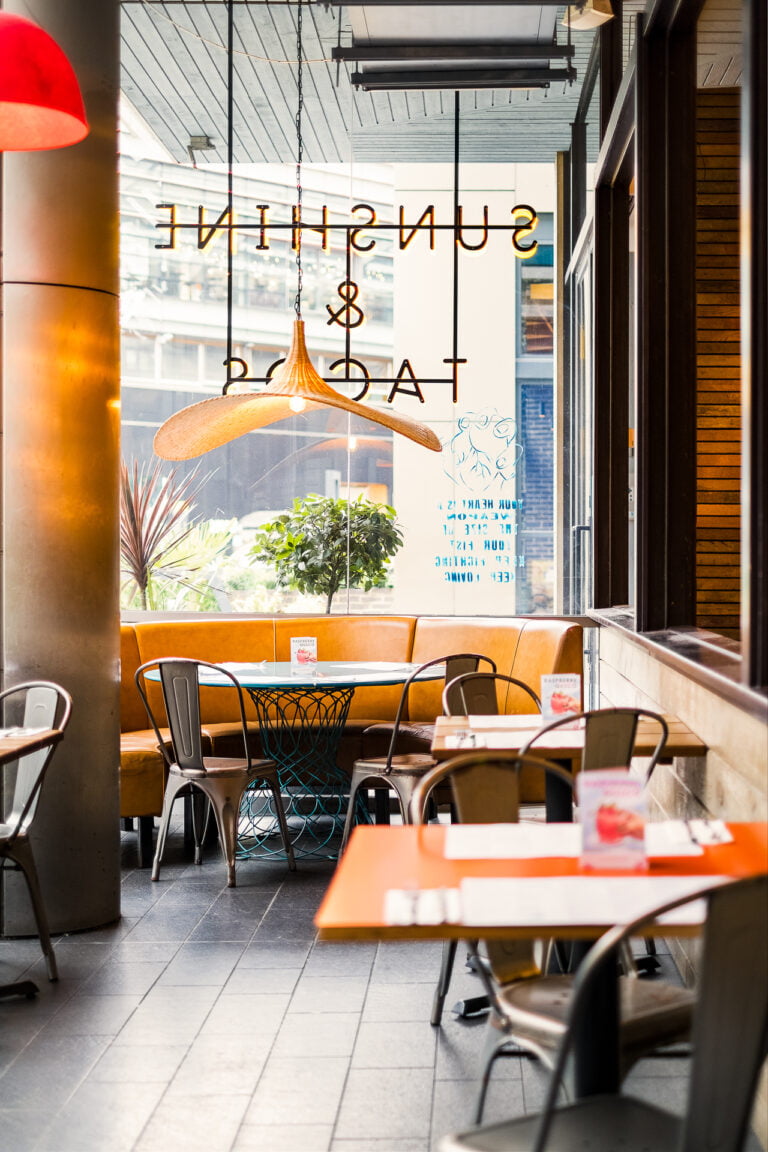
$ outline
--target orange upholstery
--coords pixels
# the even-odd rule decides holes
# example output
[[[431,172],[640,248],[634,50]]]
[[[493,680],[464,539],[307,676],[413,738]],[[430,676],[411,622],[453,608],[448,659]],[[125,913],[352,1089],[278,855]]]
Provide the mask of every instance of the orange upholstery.
[[[419,663],[451,653],[475,653],[489,657],[495,661],[498,671],[510,674],[524,620],[517,618],[447,617],[439,618],[422,617],[417,620],[412,657],[413,662]],[[426,721],[432,723],[442,710],[441,698],[444,685],[442,680],[421,685],[414,683],[409,693],[409,719]]]
[[[130,732],[121,734],[120,761],[120,816],[126,818],[161,815],[165,785],[165,767],[163,759],[157,749],[157,742],[153,731]]]
[[[136,668],[148,660],[171,656],[195,658],[212,662],[289,660],[291,636],[317,636],[319,660],[371,660],[418,663],[452,652],[475,652],[492,657],[500,671],[524,680],[539,694],[542,673],[582,672],[582,628],[577,624],[546,618],[359,616],[315,616],[284,618],[195,619],[139,623],[121,627],[121,817],[160,815],[166,773],[133,679]],[[393,719],[401,691],[400,686],[357,689],[353,698],[349,721],[340,749],[339,763],[346,768],[361,754],[360,739],[366,724]],[[203,723],[219,755],[233,732],[239,737],[234,692],[213,687],[200,692]],[[432,723],[441,709],[442,681],[411,687],[409,718]],[[530,710],[525,697],[510,694],[506,711]]]
[[[275,625],[272,619],[215,620],[200,618],[191,620],[141,623],[135,626],[141,663],[168,656],[205,660],[211,663],[273,661],[274,657],[274,641]],[[201,719],[215,723],[234,722],[238,707],[235,690],[224,688],[202,688],[201,693]],[[150,704],[162,711],[160,685],[148,685]],[[246,703],[250,718],[256,718],[247,696]]]

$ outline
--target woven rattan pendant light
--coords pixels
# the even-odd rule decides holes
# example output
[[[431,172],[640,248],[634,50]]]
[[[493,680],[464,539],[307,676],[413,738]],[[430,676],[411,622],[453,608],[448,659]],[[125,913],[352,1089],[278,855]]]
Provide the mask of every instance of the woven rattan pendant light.
[[[299,226],[296,243],[297,289],[291,346],[285,359],[266,386],[260,392],[237,392],[229,390],[223,395],[199,402],[177,412],[160,427],[154,439],[154,451],[162,458],[176,460],[193,458],[254,430],[303,412],[323,407],[334,407],[383,425],[425,447],[440,452],[442,446],[437,436],[429,427],[390,409],[373,408],[346,397],[326,382],[313,367],[306,348],[301,307],[302,280],[301,231]],[[303,51],[302,36],[303,0],[297,0],[297,162],[296,166],[297,218],[301,223],[302,213],[301,169],[303,157],[302,121],[303,103]],[[232,43],[233,9],[229,0],[229,120],[230,222],[232,198]],[[228,358],[231,354],[232,305],[230,288],[228,299]]]

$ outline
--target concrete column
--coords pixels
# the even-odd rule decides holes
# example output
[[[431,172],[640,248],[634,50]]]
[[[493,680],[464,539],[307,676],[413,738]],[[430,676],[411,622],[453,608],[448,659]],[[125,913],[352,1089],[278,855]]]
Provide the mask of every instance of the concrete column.
[[[74,710],[68,734],[54,757],[36,822],[34,849],[51,928],[54,932],[83,929],[114,921],[119,915],[118,497],[119,413],[117,127],[119,0],[5,0],[3,8],[39,22],[65,50],[80,80],[91,130],[85,141],[69,148],[33,153],[7,153],[3,158],[2,219],[3,262],[2,375],[3,421],[2,462],[2,651],[6,686],[34,677],[57,680],[73,694]],[[27,897],[18,875],[6,876],[1,924],[6,935],[34,932]]]

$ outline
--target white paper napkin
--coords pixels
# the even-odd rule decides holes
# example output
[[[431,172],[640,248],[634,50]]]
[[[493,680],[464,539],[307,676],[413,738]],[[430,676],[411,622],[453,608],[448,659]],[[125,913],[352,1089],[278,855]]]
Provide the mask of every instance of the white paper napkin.
[[[386,923],[392,925],[425,925],[445,923],[459,923],[461,919],[461,909],[459,888],[434,888],[432,889],[390,889],[385,893],[384,918]]]

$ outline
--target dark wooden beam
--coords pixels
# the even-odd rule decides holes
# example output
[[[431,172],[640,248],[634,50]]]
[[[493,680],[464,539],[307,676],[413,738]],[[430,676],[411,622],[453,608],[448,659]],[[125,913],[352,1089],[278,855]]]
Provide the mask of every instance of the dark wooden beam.
[[[742,586],[741,591],[743,679],[752,687],[768,692],[768,12],[764,0],[745,0],[744,81],[742,91],[742,401],[743,417],[742,490],[744,497],[742,512]]]
[[[623,25],[622,10],[623,0],[612,0],[615,18],[601,25],[595,43],[599,45],[600,72],[600,140],[604,138],[621,84],[623,68],[623,40],[622,31]]]
[[[478,89],[548,87],[553,83],[573,81],[577,75],[572,67],[557,69],[519,67],[521,68],[483,68],[449,69],[435,68],[391,70],[371,70],[352,73],[350,79],[352,84],[366,91],[379,90],[393,90]]]
[[[584,120],[576,120],[571,127],[571,162],[570,166],[571,184],[571,195],[570,199],[571,211],[570,231],[573,237],[578,236],[586,215],[586,183],[587,163],[586,124]]]
[[[628,482],[629,312],[629,196],[626,184],[600,185],[595,190],[595,230],[594,401],[593,564],[593,605],[598,608],[628,603]]]
[[[696,38],[684,26],[682,31],[674,30],[667,36],[667,102],[665,142],[666,148],[666,214],[667,280],[665,297],[666,319],[667,491],[666,495],[667,573],[666,627],[692,624],[696,613],[696,416],[697,394],[696,315]]]
[[[598,157],[595,172],[595,184],[604,183],[613,184],[618,178],[634,138],[635,126],[635,85],[637,61],[637,37],[623,75],[622,80],[611,111]]]
[[[671,36],[662,28],[653,35],[638,36],[635,163],[638,203],[638,318],[637,378],[636,623],[639,631],[655,631],[695,621],[695,279],[695,38],[690,35]]]
[[[492,43],[454,43],[375,45],[366,44],[332,48],[333,61],[380,62],[448,61],[516,59],[527,60],[565,59],[573,56],[575,51],[573,44],[533,44],[496,42]]]

